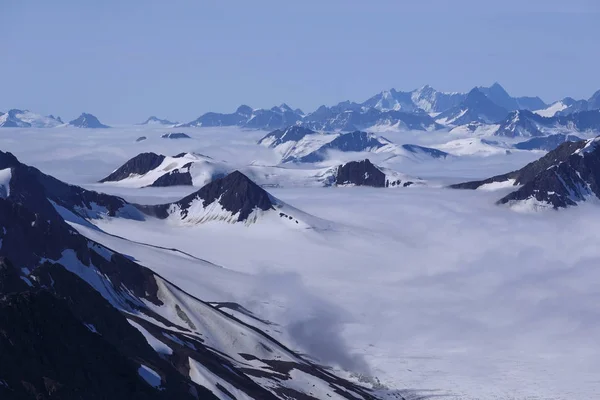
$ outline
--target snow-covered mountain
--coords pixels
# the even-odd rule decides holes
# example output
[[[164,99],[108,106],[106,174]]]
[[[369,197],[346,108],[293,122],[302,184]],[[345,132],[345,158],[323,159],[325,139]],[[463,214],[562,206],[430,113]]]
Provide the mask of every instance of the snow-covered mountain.
[[[152,186],[156,187],[185,185],[201,187],[215,179],[225,176],[232,168],[225,163],[215,160],[210,157],[194,153],[182,153],[172,157],[150,153],[141,153],[131,159],[99,182],[104,183],[110,183],[130,187],[143,187]]]
[[[508,111],[525,110],[537,110],[546,108],[548,106],[538,97],[511,97],[500,84],[496,82],[489,87],[479,87],[478,89],[488,97],[491,101]]]
[[[312,163],[326,160],[330,151],[388,153],[415,159],[445,158],[448,154],[442,151],[426,147],[408,144],[399,146],[384,138],[371,133],[360,131],[345,133],[319,133],[300,126],[296,126],[283,130],[277,130],[270,133],[258,141],[258,144],[274,149],[280,156],[282,162],[303,162]]]
[[[336,376],[329,371],[293,352],[261,329],[269,325],[235,303],[213,305],[190,295],[158,274],[117,252],[83,236],[69,224],[89,224],[87,210],[96,210],[99,217],[120,217],[118,212],[99,212],[132,208],[121,199],[66,184],[21,163],[11,153],[0,153],[0,164],[4,193],[0,198],[0,332],[0,347],[2,351],[0,398],[46,397],[45,392],[56,398],[80,398],[82,393],[93,393],[99,398],[125,399],[134,398],[159,399],[285,399],[293,398],[374,399],[372,392]],[[214,199],[225,205],[224,197],[235,202],[235,194]],[[261,195],[257,200],[260,205],[272,199]],[[287,217],[279,217],[294,225],[296,220]]]
[[[256,129],[274,129],[283,128],[295,124],[301,120],[303,116],[300,110],[293,110],[285,104],[269,109],[254,109],[245,105],[240,106],[234,113],[230,114],[215,113],[211,112],[204,114],[195,120],[185,124],[177,125],[181,127],[203,127],[226,126],[238,126]]]
[[[72,126],[82,128],[109,128],[109,126],[102,124],[98,119],[98,118],[91,114],[87,113],[82,113],[79,117],[69,122],[69,125]]]
[[[47,116],[43,116],[32,112],[28,110],[11,109],[6,113],[0,113],[0,127],[24,127],[47,128],[59,126],[64,124],[60,117],[55,117],[51,115]]]
[[[511,112],[501,124],[494,135],[498,136],[513,137],[530,137],[541,136],[560,133],[566,134],[573,133],[600,133],[600,110],[585,111],[552,117],[544,117],[536,113],[525,110]]]
[[[597,90],[588,100],[579,100],[571,102],[567,107],[561,110],[557,111],[556,115],[562,116],[583,111],[589,111],[596,110],[600,109],[600,90]]]
[[[402,111],[410,113],[421,111],[415,104],[412,99],[412,93],[408,92],[397,91],[392,88],[392,89],[380,92],[362,103],[361,106],[366,109],[373,108],[380,111]]]
[[[167,204],[151,206],[139,206],[140,210],[151,216],[184,225],[195,225],[218,221],[230,223],[241,223],[248,226],[258,222],[277,220],[289,226],[300,228],[317,228],[322,222],[318,219],[292,207],[272,196],[245,175],[236,170],[222,178],[217,179],[207,184],[197,191],[176,202]]]
[[[395,171],[377,166],[371,163],[369,159],[358,161],[352,161],[341,165],[336,168],[334,184],[338,186],[356,186],[387,187],[408,187],[417,184],[424,184],[423,180],[399,173]]]
[[[465,98],[467,94],[454,92],[451,93],[438,91],[428,85],[424,86],[411,92],[410,93],[412,102],[419,108],[429,113],[440,113],[459,105]]]
[[[477,189],[491,187],[515,187],[515,190],[500,199],[498,204],[506,204],[517,209],[525,209],[562,208],[576,205],[591,198],[600,198],[600,136],[592,139],[575,142],[567,141],[538,160],[531,163],[519,170],[480,181],[468,182],[451,186],[457,189]]]
[[[508,113],[508,111],[494,102],[489,98],[478,88],[474,88],[468,94],[463,102],[456,106],[440,114],[436,117],[436,121],[441,124],[453,126],[464,125],[472,123],[479,123],[490,124],[495,123],[504,119]]]
[[[160,125],[173,126],[178,124],[178,122],[173,122],[166,119],[161,119],[155,116],[151,116],[143,122],[138,125]]]
[[[366,108],[362,107],[360,111],[356,110],[349,110],[331,114],[328,118],[321,119],[312,114],[307,115],[303,120],[302,124],[314,130],[327,131],[338,131],[347,132],[357,130],[367,130],[373,128],[390,128],[404,130],[414,130],[429,131],[444,128],[438,124],[427,114],[422,112],[418,113],[411,113],[393,110],[381,111],[375,108]]]
[[[555,102],[548,106],[542,109],[535,110],[534,112],[539,115],[545,117],[554,117],[559,113],[567,109],[578,101],[570,97],[567,97],[563,99]]]

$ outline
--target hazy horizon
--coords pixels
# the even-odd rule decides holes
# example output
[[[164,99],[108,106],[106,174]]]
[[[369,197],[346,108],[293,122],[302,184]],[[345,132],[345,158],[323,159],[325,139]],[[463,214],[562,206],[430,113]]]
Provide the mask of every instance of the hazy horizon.
[[[387,0],[374,2],[306,1],[301,4],[263,1],[256,5],[244,2],[134,1],[123,3],[113,0],[92,4],[63,0],[52,2],[9,2],[4,7],[0,33],[5,40],[0,75],[4,77],[0,99],[0,110],[24,108],[44,114],[60,115],[66,122],[85,111],[93,114],[106,123],[139,123],[151,115],[186,122],[208,111],[231,112],[241,104],[264,109],[283,103],[308,111],[345,100],[363,101],[378,92],[392,88],[407,91],[428,84],[439,90],[465,92],[473,88],[498,82],[513,96],[538,96],[549,103],[567,96],[588,99],[600,86],[595,25],[600,9],[598,1],[582,0],[569,2],[532,0],[526,4],[513,0],[492,3],[470,0],[448,3],[441,0],[420,1],[418,5]]]

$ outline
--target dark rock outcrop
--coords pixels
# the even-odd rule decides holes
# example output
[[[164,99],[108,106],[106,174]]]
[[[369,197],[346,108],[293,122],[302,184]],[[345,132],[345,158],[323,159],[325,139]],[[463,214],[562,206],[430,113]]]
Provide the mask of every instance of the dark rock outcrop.
[[[540,137],[536,137],[513,145],[514,148],[522,150],[540,150],[551,151],[555,149],[563,143],[568,141],[573,142],[583,140],[577,136],[573,135],[561,134],[556,134],[548,136]]]
[[[161,176],[149,186],[156,187],[181,186],[192,186],[193,184],[192,177],[189,171],[190,162],[180,169],[175,170]]]
[[[101,183],[112,181],[119,181],[128,178],[131,174],[143,175],[156,168],[161,165],[165,158],[165,156],[149,152],[147,153],[142,153],[132,158],[116,170],[106,177],[99,181]]]
[[[82,128],[109,128],[109,126],[102,124],[98,119],[98,118],[91,114],[87,113],[82,113],[79,117],[69,122],[69,125],[72,126]]]
[[[600,133],[600,110],[585,111],[551,117],[544,117],[529,111],[523,110],[519,110],[509,114],[505,120],[501,122],[500,126],[494,135],[498,136],[513,137],[530,137],[543,136],[557,131],[568,132],[578,132],[587,133],[596,132]]]
[[[258,141],[258,144],[269,142],[269,147],[273,148],[281,144],[292,141],[297,142],[304,138],[306,135],[310,135],[315,133],[314,131],[305,127],[296,125],[284,129],[280,129],[273,131],[266,135]]]
[[[371,186],[373,187],[386,187],[386,175],[381,171],[367,159],[360,161],[355,161],[349,162],[338,167],[337,173],[335,179],[335,185],[341,185]]]
[[[162,135],[161,134],[161,138],[168,139],[187,139],[191,138],[190,136],[185,133],[180,132],[176,132],[174,133],[166,133]]]
[[[173,125],[177,124],[177,122],[173,122],[165,119],[161,119],[155,116],[151,116],[143,122],[138,125],[148,125],[152,124],[165,125]]]
[[[499,200],[498,203],[503,204],[531,200],[556,209],[575,205],[591,196],[600,197],[600,148],[596,139],[564,143],[538,160],[527,165],[522,169],[483,180],[452,185],[451,188],[464,189],[476,189],[485,184],[514,180],[514,186],[520,186],[519,188]]]
[[[359,131],[354,131],[354,132],[342,134],[340,135],[330,142],[322,146],[317,150],[306,155],[298,159],[287,159],[283,161],[294,161],[311,163],[314,162],[320,162],[326,159],[327,153],[328,151],[335,150],[345,152],[355,152],[370,151],[381,148],[389,143],[370,133]]]
[[[203,206],[206,207],[214,202],[218,202],[222,208],[228,211],[233,215],[238,214],[238,222],[245,221],[248,217],[256,208],[265,211],[270,209],[274,209],[274,204],[269,194],[263,189],[239,171],[235,171],[222,178],[217,179],[204,186],[199,190],[174,203],[152,206],[141,206],[140,209],[146,213],[161,218],[166,218],[170,215],[169,210],[174,208],[178,210],[182,219],[187,218],[191,205],[196,202],[201,201]]]
[[[417,154],[422,153],[426,154],[434,158],[445,158],[449,156],[449,153],[436,149],[417,145],[411,144],[405,144],[401,147],[410,152]]]
[[[20,163],[15,156],[10,153],[0,152],[0,169],[11,168],[10,193],[8,200],[33,210],[43,210],[46,214],[55,209],[47,200],[51,201],[56,205],[64,208],[75,214],[88,218],[95,218],[103,214],[110,216],[120,215],[127,218],[139,219],[143,218],[142,214],[129,205],[126,201],[118,197],[84,189],[80,187],[67,184],[51,176],[44,174],[35,168]]]
[[[445,123],[452,125],[464,125],[475,122],[482,123],[493,123],[498,122],[506,118],[508,111],[504,108],[498,105],[491,100],[482,92],[476,88],[471,90],[465,99],[461,104],[446,111],[440,114],[436,118],[437,121],[445,121]]]

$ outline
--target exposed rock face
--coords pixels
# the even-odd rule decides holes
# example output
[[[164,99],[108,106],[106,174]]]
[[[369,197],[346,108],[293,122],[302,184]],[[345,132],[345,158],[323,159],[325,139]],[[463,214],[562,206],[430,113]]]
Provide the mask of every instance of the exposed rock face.
[[[155,116],[150,116],[150,117],[140,124],[141,125],[174,125],[178,123],[174,122],[165,119],[161,119]]]
[[[568,141],[573,142],[579,141],[583,140],[579,137],[574,135],[558,134],[553,135],[533,138],[516,144],[513,147],[517,149],[524,150],[540,150],[551,151],[555,149],[563,143]]]
[[[506,118],[508,111],[491,100],[483,93],[479,89],[475,88],[468,94],[466,98],[461,104],[446,111],[437,116],[436,121],[451,125],[464,125],[475,122],[484,123],[493,123],[498,122]]]
[[[274,205],[269,194],[263,189],[257,185],[247,177],[238,171],[234,171],[226,176],[211,182],[195,192],[177,202],[163,205],[141,207],[142,211],[160,218],[167,218],[172,210],[177,210],[181,218],[185,220],[189,216],[191,207],[200,201],[204,209],[216,202],[225,210],[234,215],[238,215],[237,222],[244,222],[254,210],[258,209],[264,211],[274,209]]]
[[[273,148],[287,142],[293,141],[297,142],[303,138],[307,135],[310,135],[316,132],[312,130],[299,125],[295,125],[282,130],[280,129],[271,132],[258,141],[258,144],[265,145],[269,147]]]
[[[121,198],[87,190],[77,186],[67,184],[41,172],[35,168],[22,164],[10,153],[0,152],[0,170],[10,168],[12,176],[10,183],[10,194],[7,198],[29,209],[42,210],[47,213],[55,209],[47,200],[52,201],[57,205],[86,218],[94,218],[101,214],[112,216],[120,215],[124,217],[139,219],[143,218],[141,214]]]
[[[184,133],[178,132],[174,133],[166,133],[162,135],[161,134],[161,138],[168,139],[187,139],[191,138],[190,136]]]
[[[600,110],[585,111],[551,117],[544,117],[532,112],[524,110],[520,110],[510,113],[507,117],[500,125],[494,135],[498,136],[513,137],[533,137],[542,136],[558,132],[581,132],[583,133],[596,132],[600,133]]]
[[[192,163],[188,163],[181,168],[172,171],[166,174],[161,176],[149,186],[157,187],[180,186],[192,186],[193,184],[192,177],[189,171],[189,169]]]
[[[521,186],[511,193],[500,199],[497,203],[510,204],[529,202],[538,207],[544,207],[561,208],[575,205],[591,196],[600,198],[600,149],[598,145],[599,138],[576,142],[566,142],[540,159],[527,165],[522,169],[480,181],[468,182],[451,186],[452,188],[465,189],[476,189],[485,184],[503,182],[513,180],[513,186]]]
[[[358,131],[353,132],[340,135],[330,142],[322,146],[317,150],[302,157],[295,161],[304,162],[319,162],[325,160],[327,152],[331,150],[334,150],[346,152],[352,152],[371,151],[386,146],[390,142],[385,142],[380,138],[370,133]]]
[[[384,187],[386,186],[386,175],[381,171],[367,159],[366,160],[349,162],[340,166],[338,169],[335,181],[336,185],[352,185],[361,186]]]
[[[424,153],[434,158],[447,158],[450,154],[440,150],[432,148],[411,144],[403,144],[402,148],[416,154],[420,153]]]
[[[69,122],[69,125],[72,126],[82,128],[109,128],[109,126],[102,124],[98,119],[98,118],[91,114],[86,113],[82,113],[79,117]]]
[[[155,153],[147,152],[149,153],[142,153],[129,160],[123,165],[106,177],[99,181],[101,183],[112,181],[119,181],[128,178],[131,174],[143,175],[156,168],[164,161],[165,157],[164,155],[159,155]]]
[[[186,293],[150,270],[126,257],[84,237],[66,223],[63,217],[77,217],[62,208],[72,207],[74,213],[84,201],[103,201],[101,195],[68,185],[21,163],[9,153],[0,153],[0,170],[11,168],[10,193],[0,199],[0,352],[0,398],[13,399],[182,399],[251,398],[267,400],[310,397],[296,389],[306,385],[305,377],[298,380],[291,371],[298,370],[309,375],[309,381],[318,385],[328,398],[336,394],[346,399],[374,400],[370,392],[338,377],[290,350],[257,328],[249,325]],[[264,207],[270,196],[259,193],[247,178],[234,175],[217,190],[207,189],[206,198],[223,198],[243,209],[245,203]],[[191,368],[202,368],[204,379],[199,381],[190,375]],[[245,188],[248,199],[233,199]],[[258,368],[248,360],[257,360]],[[228,189],[236,189],[233,194],[226,193]]]

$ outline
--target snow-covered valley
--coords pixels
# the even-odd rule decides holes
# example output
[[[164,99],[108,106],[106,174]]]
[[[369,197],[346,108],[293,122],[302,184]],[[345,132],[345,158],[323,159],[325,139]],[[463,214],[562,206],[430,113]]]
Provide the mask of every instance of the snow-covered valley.
[[[454,132],[390,131],[382,133],[390,142],[439,148],[452,155],[443,159],[408,158],[373,152],[357,153],[330,152],[327,160],[314,164],[279,164],[281,157],[275,150],[256,144],[267,132],[234,128],[184,128],[191,139],[180,140],[162,139],[165,127],[122,126],[94,132],[65,127],[52,129],[6,128],[0,131],[0,150],[13,152],[21,161],[64,181],[97,191],[117,195],[132,203],[148,205],[174,202],[198,190],[193,186],[139,188],[117,183],[97,183],[132,157],[148,151],[171,156],[184,152],[202,154],[241,171],[263,185],[271,195],[309,217],[302,227],[284,224],[276,213],[267,213],[250,225],[215,220],[193,225],[150,217],[142,221],[109,217],[86,222],[74,219],[68,222],[85,236],[139,262],[205,302],[237,302],[262,319],[275,324],[261,327],[284,343],[357,381],[356,374],[377,378],[389,391],[409,398],[488,399],[591,399],[600,395],[600,384],[597,380],[600,330],[597,307],[600,252],[596,233],[600,228],[600,208],[592,202],[558,212],[518,213],[495,202],[511,190],[498,184],[497,190],[450,190],[445,185],[493,176],[516,170],[546,154],[539,151],[520,151],[480,141],[479,137]],[[427,185],[386,189],[365,187],[323,187],[310,180],[315,171],[367,157],[377,165],[424,179]],[[142,134],[147,140],[135,142]]]

